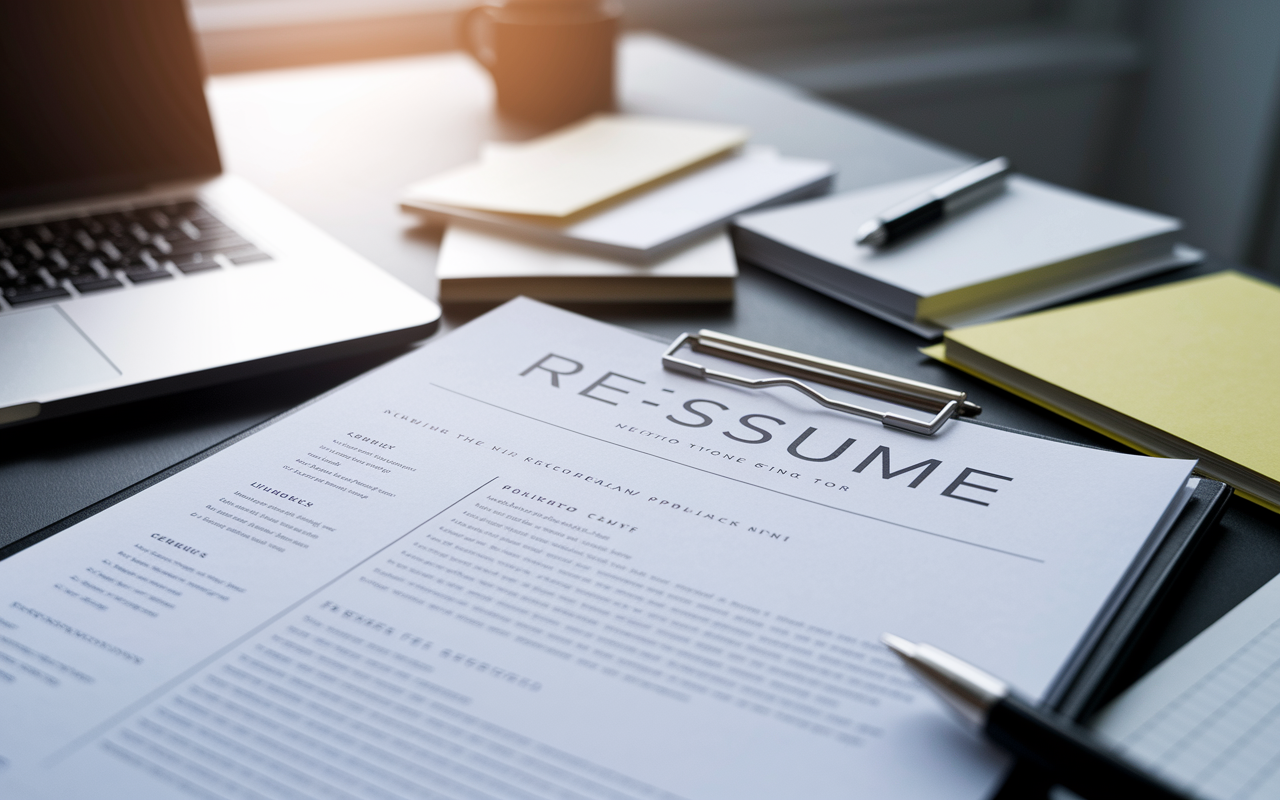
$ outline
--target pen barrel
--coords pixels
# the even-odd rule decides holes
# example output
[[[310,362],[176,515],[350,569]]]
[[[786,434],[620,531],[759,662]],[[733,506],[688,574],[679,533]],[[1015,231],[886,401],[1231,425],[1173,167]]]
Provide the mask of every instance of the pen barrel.
[[[919,204],[914,208],[895,214],[886,214],[887,219],[882,219],[881,223],[886,234],[885,245],[908,235],[917,230],[932,224],[943,218],[945,212],[944,203],[941,199],[933,199]]]
[[[1188,796],[1120,759],[1096,739],[1066,720],[1040,710],[1013,696],[1007,696],[990,708],[984,730],[990,739],[1014,755],[1040,767],[1058,783],[1086,800],[1191,800]]]
[[[1006,173],[999,173],[980,180],[963,189],[943,198],[944,213],[949,216],[985,202],[989,199],[1005,191],[1006,187]]]

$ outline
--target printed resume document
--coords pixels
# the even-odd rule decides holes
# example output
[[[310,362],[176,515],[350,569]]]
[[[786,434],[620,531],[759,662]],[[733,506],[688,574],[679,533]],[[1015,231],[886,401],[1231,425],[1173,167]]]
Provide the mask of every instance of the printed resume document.
[[[1030,697],[1042,697],[1185,499],[1191,462],[1108,453],[955,421],[927,438],[821,408],[791,389],[753,390],[704,382],[661,370],[662,343],[527,300],[516,300],[383,367],[0,563],[0,796],[7,798],[496,798],[598,800],[677,798],[984,798],[1004,776],[1006,759],[956,726],[878,641],[883,631],[934,644],[1007,679]]]

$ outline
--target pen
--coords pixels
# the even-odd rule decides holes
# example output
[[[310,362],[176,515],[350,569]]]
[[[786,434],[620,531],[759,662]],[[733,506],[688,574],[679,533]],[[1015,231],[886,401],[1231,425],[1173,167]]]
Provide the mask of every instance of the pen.
[[[1035,764],[1060,785],[1089,800],[1190,800],[1189,796],[1120,759],[1089,733],[1057,715],[1044,711],[1017,697],[1003,681],[945,652],[926,644],[915,644],[886,632],[881,641],[897,654],[911,671],[969,722],[976,726],[990,739],[1015,756]]]
[[[999,157],[976,165],[930,189],[890,208],[860,226],[855,244],[879,248],[890,244],[920,229],[994,196],[1005,188],[1005,180],[1012,168],[1007,158]]]

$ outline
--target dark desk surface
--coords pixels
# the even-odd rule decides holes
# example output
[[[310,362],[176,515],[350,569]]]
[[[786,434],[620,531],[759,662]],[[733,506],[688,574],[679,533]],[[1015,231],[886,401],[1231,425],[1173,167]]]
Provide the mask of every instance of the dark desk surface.
[[[491,119],[488,78],[460,54],[443,55],[220,77],[211,81],[209,95],[227,168],[248,178],[418,291],[435,297],[434,263],[440,234],[396,210],[397,193],[406,183],[474,158],[483,139],[517,136]],[[393,355],[384,354],[269,376],[0,432],[0,546],[8,544],[341,382]],[[629,111],[749,124],[757,142],[776,145],[785,153],[829,159],[840,167],[839,188],[867,185],[959,165],[967,157],[812,98],[795,90],[656,37],[640,36],[625,43],[620,62],[621,103]],[[601,319],[671,338],[680,332],[706,327],[971,392],[992,423],[1099,446],[1116,446],[1104,438],[917,354],[919,338],[765,271],[744,264],[733,304],[635,307],[601,306],[573,308]],[[1141,657],[1150,667],[1280,571],[1280,517],[1236,497],[1216,533],[1218,539]],[[476,311],[448,308],[441,330],[457,327]]]

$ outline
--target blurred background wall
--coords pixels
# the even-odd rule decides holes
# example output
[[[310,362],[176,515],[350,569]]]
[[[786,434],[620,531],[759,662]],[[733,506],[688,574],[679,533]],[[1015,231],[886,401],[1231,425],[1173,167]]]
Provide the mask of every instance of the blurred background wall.
[[[977,156],[1009,155],[1023,172],[1057,183],[1178,216],[1188,225],[1186,239],[1214,255],[1280,273],[1280,3],[1275,0],[624,0],[630,27],[658,30],[827,98]],[[456,12],[472,3],[455,0],[189,0],[211,73],[452,49]]]

